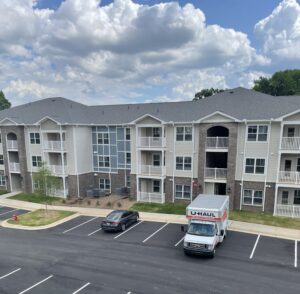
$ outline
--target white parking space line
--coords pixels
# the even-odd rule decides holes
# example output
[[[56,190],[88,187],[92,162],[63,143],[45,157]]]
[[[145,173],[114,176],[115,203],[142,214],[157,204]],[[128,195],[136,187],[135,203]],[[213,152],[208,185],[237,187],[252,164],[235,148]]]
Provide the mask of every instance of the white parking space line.
[[[0,281],[1,280],[19,271],[20,270],[22,269],[20,268],[17,269],[11,272],[0,277]]]
[[[73,230],[90,222],[98,218],[99,217],[95,217],[91,219],[89,219],[89,220],[82,223],[76,226],[71,228],[64,231],[63,230],[63,234],[64,234]]]
[[[148,237],[144,240],[143,239],[143,243],[147,242],[147,241],[160,231],[169,224],[167,223],[165,224],[156,231],[153,233]]]
[[[257,246],[258,242],[260,238],[260,233],[257,237],[256,241],[252,250],[250,257],[250,259],[252,259]]]
[[[90,236],[102,230],[102,228],[100,228],[88,234],[88,236]]]
[[[15,209],[8,211],[0,214],[0,216],[7,214],[11,212],[17,211],[20,209]]]
[[[20,294],[26,293],[27,292],[37,286],[45,282],[53,277],[53,275],[50,275],[50,276],[39,282],[26,289],[19,293]]]
[[[176,247],[183,241],[185,236],[181,238],[174,246]]]
[[[298,251],[297,253],[297,242],[299,241],[295,240],[295,256],[294,267],[297,268],[297,257],[298,259],[297,255]]]
[[[120,235],[115,236],[114,239],[117,239],[118,238],[132,229],[142,223],[144,222],[142,221],[139,222],[133,226],[119,234]]]
[[[71,294],[77,294],[78,293],[85,288],[91,284],[89,283],[84,284],[81,288],[80,288]]]

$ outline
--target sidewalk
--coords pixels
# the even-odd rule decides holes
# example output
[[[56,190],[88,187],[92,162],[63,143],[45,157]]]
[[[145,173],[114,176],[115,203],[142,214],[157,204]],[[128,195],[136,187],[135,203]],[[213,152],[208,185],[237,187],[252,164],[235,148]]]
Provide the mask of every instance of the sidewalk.
[[[258,224],[242,222],[230,220],[229,225],[229,230],[254,234],[258,234],[273,237],[295,240],[300,240],[300,230],[277,227]],[[139,212],[141,220],[147,221],[162,222],[185,224],[187,223],[186,217],[183,215],[165,214],[159,213]],[[7,206],[19,209],[29,210],[44,209],[45,205],[41,204],[34,203],[21,201],[17,200],[7,199],[9,197],[19,193],[20,192],[13,192],[15,193],[10,193],[0,196],[0,206]],[[68,206],[60,206],[48,205],[48,209],[54,210],[58,210],[73,211],[78,213],[82,215],[104,217],[113,210],[110,209],[92,208],[72,207]]]

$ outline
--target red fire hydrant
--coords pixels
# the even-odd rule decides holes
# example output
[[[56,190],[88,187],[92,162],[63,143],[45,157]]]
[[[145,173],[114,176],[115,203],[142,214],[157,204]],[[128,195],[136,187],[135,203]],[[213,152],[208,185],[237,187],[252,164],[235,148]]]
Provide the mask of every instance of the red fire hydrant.
[[[13,214],[12,217],[13,220],[17,222],[18,220],[18,215],[17,214]]]

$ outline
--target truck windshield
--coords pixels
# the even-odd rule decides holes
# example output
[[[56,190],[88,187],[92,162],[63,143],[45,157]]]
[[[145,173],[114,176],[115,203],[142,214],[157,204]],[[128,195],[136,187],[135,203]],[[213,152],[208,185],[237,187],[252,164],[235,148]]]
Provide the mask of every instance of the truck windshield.
[[[189,226],[188,231],[187,233],[189,234],[203,236],[210,236],[210,237],[215,235],[215,229],[214,225],[210,224],[195,223],[191,223]]]

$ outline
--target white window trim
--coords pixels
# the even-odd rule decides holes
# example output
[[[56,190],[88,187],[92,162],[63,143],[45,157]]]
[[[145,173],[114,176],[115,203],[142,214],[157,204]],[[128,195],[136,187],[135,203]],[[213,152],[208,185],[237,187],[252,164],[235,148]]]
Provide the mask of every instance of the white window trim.
[[[110,138],[109,134],[111,134],[107,131],[102,131],[104,132],[97,132],[97,134],[96,132],[97,136],[96,140],[97,138],[97,144],[95,145],[102,145],[100,146],[105,145],[110,145]],[[106,134],[108,135],[108,143],[104,143],[104,139],[102,136],[103,143],[99,143],[99,137],[100,133],[101,135]]]
[[[110,156],[106,155],[98,155],[98,168],[110,168],[110,164],[111,164],[110,160]],[[105,160],[104,158],[107,157],[109,158],[109,165],[107,166],[105,166]],[[102,161],[104,164],[103,166],[99,165],[99,158],[101,157],[104,159]]]
[[[29,144],[32,145],[40,145],[41,143],[41,136],[40,132],[36,131],[30,131],[29,134]],[[40,143],[36,143],[36,139],[37,139],[35,135],[37,134],[39,135],[39,139]],[[31,142],[31,134],[34,134],[34,138],[32,139],[34,139],[34,143]]]
[[[0,186],[2,187],[6,187],[6,176],[4,175],[0,175]],[[5,184],[2,184],[3,183]]]
[[[189,155],[176,155],[175,158],[175,171],[184,172],[192,172],[193,168],[193,156]],[[184,169],[184,161],[186,157],[187,159],[187,157],[191,158],[191,169],[189,170]],[[183,159],[183,169],[181,170],[182,169],[177,169],[177,157],[182,157]]]
[[[37,163],[41,162],[42,165],[42,156],[40,155],[32,155],[31,158],[31,164],[33,168],[40,168],[38,167],[42,166]],[[33,160],[34,162],[33,158],[34,156],[36,160],[34,161],[38,164],[36,166],[33,165]],[[41,160],[39,161],[38,159],[37,161],[38,157],[40,157]]]
[[[266,158],[264,157],[247,157],[245,158],[244,167],[244,174],[249,175],[264,176],[266,173]],[[265,162],[264,169],[264,173],[257,173],[255,172],[256,168],[256,160],[259,159],[263,159]],[[246,163],[247,159],[254,159],[254,172],[252,173],[247,173],[246,170],[246,165],[247,167]]]
[[[131,128],[127,127],[125,127],[124,130],[124,141],[129,142],[131,141],[132,131],[131,133]],[[130,139],[127,139],[126,136],[126,132],[128,128],[129,130]]]
[[[161,181],[159,180],[153,180],[152,183],[152,192],[155,193],[161,193],[162,185],[161,186]],[[154,189],[154,183],[155,181],[159,182],[159,192],[155,192]]]
[[[264,191],[262,190],[249,189],[245,188],[244,190],[243,188],[243,205],[246,206],[252,206],[261,207],[263,206],[264,196]],[[254,193],[258,191],[261,192],[262,192],[262,203],[260,204],[254,204]],[[244,203],[244,191],[247,190],[251,191],[251,204],[247,203]]]
[[[192,197],[192,189],[191,185],[181,184],[176,184],[175,182],[175,199],[188,200],[190,200]],[[189,186],[190,188],[190,197],[188,198],[183,197],[184,195],[184,186]],[[182,187],[181,196],[182,197],[177,197],[176,195],[177,193],[176,188],[177,186],[181,186]]]
[[[180,126],[176,126],[175,135],[174,141],[180,143],[191,143],[193,142],[194,128],[191,124],[190,126],[184,125],[186,126],[182,125],[178,125]],[[184,129],[183,132],[183,139],[182,141],[178,141],[177,138],[177,130],[178,128],[182,128]],[[192,129],[191,136],[191,140],[185,140],[186,131],[185,128],[190,128]]]
[[[270,130],[269,124],[248,124],[247,126],[247,130],[246,143],[261,143],[265,144],[269,142]],[[267,140],[265,141],[258,141],[259,127],[261,126],[267,126],[268,128],[267,136]],[[248,139],[249,131],[249,127],[252,127],[255,126],[257,127],[256,140],[254,141],[249,141]]]
[[[154,166],[154,157],[155,155],[159,155],[160,159],[159,160],[160,164],[159,167],[162,166],[162,157],[160,153],[152,153],[152,160],[151,165]]]
[[[110,190],[111,188],[111,184],[110,179],[104,178],[99,178],[99,185],[99,189],[105,190]],[[105,181],[104,182],[104,187],[103,189],[100,187],[101,185],[101,180]],[[107,187],[105,186],[109,186],[109,188],[105,188]],[[108,181],[108,185],[107,184]]]

